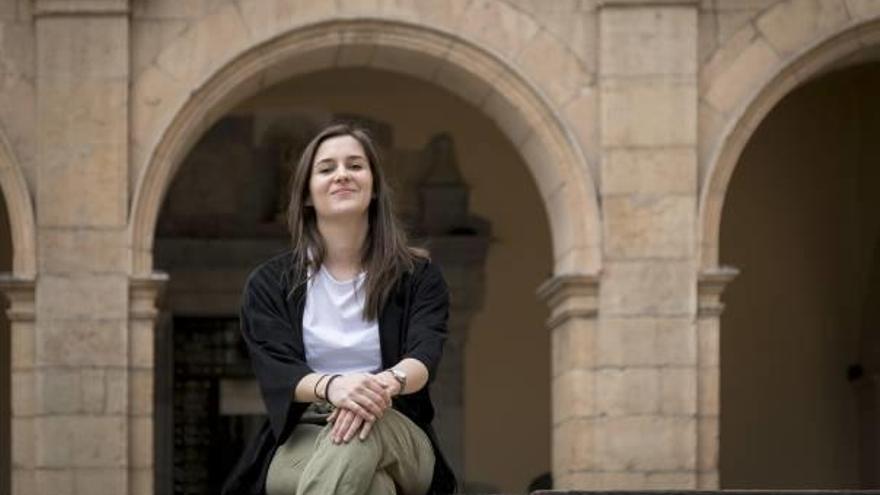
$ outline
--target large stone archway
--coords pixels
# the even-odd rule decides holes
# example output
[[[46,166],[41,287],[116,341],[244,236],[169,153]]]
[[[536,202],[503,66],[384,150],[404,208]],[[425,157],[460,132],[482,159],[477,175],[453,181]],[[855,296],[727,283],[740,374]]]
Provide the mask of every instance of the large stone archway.
[[[129,223],[132,252],[131,338],[142,343],[151,342],[154,297],[163,277],[153,273],[153,247],[155,226],[165,194],[188,150],[213,123],[236,104],[275,83],[302,74],[337,67],[370,67],[402,73],[429,81],[465,99],[494,121],[521,155],[536,183],[549,218],[554,256],[554,283],[548,286],[553,314],[550,329],[572,318],[594,318],[598,269],[600,262],[600,230],[598,202],[589,167],[577,141],[553,105],[553,94],[548,98],[513,67],[478,45],[441,31],[399,21],[361,20],[336,20],[317,23],[284,32],[264,42],[248,46],[192,89],[151,148],[136,186]],[[577,392],[563,388],[554,391],[554,409],[573,402],[565,397]],[[578,351],[556,343],[553,355],[559,356]],[[567,455],[554,444],[554,461]],[[577,415],[569,406],[558,417]],[[577,367],[576,355],[563,361]]]
[[[880,10],[866,7],[852,10],[851,17],[831,28],[794,30],[786,34],[784,25],[768,21],[762,24],[764,29],[725,71],[708,84],[701,96],[706,115],[712,114],[725,124],[719,128],[713,129],[701,136],[701,186],[697,228],[699,237],[699,361],[706,371],[701,372],[699,395],[701,430],[708,432],[700,446],[702,461],[717,466],[718,456],[720,333],[720,318],[724,305],[719,301],[726,286],[739,273],[735,267],[722,266],[720,260],[720,233],[725,200],[730,182],[744,149],[761,123],[780,101],[794,90],[830,71],[876,59],[880,40]],[[791,2],[782,2],[762,16],[773,18],[783,14],[792,6]],[[707,130],[715,124],[706,124]]]

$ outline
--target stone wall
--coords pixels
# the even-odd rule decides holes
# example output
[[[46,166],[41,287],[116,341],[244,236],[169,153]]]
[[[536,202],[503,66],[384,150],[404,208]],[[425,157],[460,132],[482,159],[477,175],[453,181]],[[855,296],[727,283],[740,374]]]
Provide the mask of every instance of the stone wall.
[[[545,210],[551,242],[552,277],[540,292],[549,301],[552,345],[552,464],[559,487],[717,487],[718,466],[720,295],[735,272],[720,266],[719,243],[727,187],[742,153],[758,125],[786,94],[829,70],[876,59],[880,35],[880,2],[869,0],[437,0],[5,0],[0,9],[0,181],[9,214],[13,250],[12,273],[2,283],[11,301],[13,493],[152,493],[152,392],[155,297],[164,282],[153,266],[153,243],[163,199],[188,151],[212,124],[242,102],[278,82],[331,68],[370,68],[405,74],[451,92],[493,123],[523,161]]]

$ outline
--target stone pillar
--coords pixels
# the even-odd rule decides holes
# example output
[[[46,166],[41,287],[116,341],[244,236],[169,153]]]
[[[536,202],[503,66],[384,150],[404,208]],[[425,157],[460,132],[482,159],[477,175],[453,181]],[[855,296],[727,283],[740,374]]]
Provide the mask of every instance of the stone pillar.
[[[696,299],[697,125],[697,0],[602,0],[599,12],[599,66],[601,199],[603,214],[603,260],[597,336],[595,345],[593,422],[595,426],[582,463],[564,486],[603,489],[693,488],[697,486],[697,404]]]
[[[127,244],[128,162],[129,12],[128,0],[34,0],[36,35],[37,162],[36,200],[39,277],[36,286],[36,328],[34,423],[34,493],[128,494],[129,436],[135,434],[128,421],[129,397],[128,277],[130,254]]]
[[[131,279],[129,291],[129,339],[128,352],[129,358],[128,391],[128,495],[152,495],[154,491],[154,379],[155,329],[159,314],[157,303],[169,277],[163,273],[155,273],[149,277]]]
[[[720,319],[724,306],[720,299],[726,286],[739,274],[735,268],[723,267],[719,269],[701,272],[698,283],[698,298],[697,353],[698,369],[697,410],[698,420],[697,465],[697,489],[713,490],[719,488],[718,458],[719,450],[720,398]]]
[[[588,488],[581,483],[583,473],[594,465],[594,441],[597,428],[601,426],[595,412],[595,384],[598,372],[596,355],[597,331],[596,322],[599,276],[594,274],[556,276],[544,283],[538,290],[538,295],[547,302],[552,312],[547,324],[552,336],[551,400],[552,438],[551,465],[555,488]]]
[[[16,278],[5,273],[0,279],[0,289],[9,302],[7,316],[9,320],[11,336],[11,458],[12,467],[11,478],[11,494],[16,495],[30,495],[36,493],[34,476],[35,454],[34,448],[35,436],[34,426],[35,406],[35,382],[34,378],[35,358],[35,334],[34,329],[35,315],[34,292],[34,280]]]

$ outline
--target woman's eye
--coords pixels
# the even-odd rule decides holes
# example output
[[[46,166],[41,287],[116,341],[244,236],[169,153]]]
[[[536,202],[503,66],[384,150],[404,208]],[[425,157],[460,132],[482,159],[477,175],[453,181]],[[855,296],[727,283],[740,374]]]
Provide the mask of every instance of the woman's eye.
[[[359,169],[363,168],[363,165],[360,163],[353,163],[349,165],[349,167],[355,170],[359,170]]]

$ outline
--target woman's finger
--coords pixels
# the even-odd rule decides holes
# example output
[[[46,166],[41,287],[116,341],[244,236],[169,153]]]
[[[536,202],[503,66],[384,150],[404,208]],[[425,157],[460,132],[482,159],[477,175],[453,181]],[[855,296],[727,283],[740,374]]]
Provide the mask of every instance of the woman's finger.
[[[360,394],[361,398],[365,399],[368,403],[366,404],[362,401],[358,401],[379,417],[380,417],[386,408],[390,405],[383,396],[369,389],[364,389]]]
[[[333,436],[334,443],[341,443],[345,433],[353,422],[359,418],[353,414],[344,414],[337,422],[334,426],[336,431],[334,438]]]
[[[345,443],[347,443],[353,438],[364,422],[364,420],[358,416],[354,416],[354,419],[349,426],[345,432],[342,441]]]
[[[364,441],[367,437],[371,430],[374,423],[375,422],[369,422],[369,421],[364,423],[361,429],[361,431],[359,435],[359,440]]]
[[[370,376],[370,380],[365,382],[365,388],[378,395],[382,398],[382,402],[386,404],[384,407],[388,407],[391,402],[390,393],[387,386],[379,379],[374,376]]]
[[[375,421],[376,410],[381,414],[381,410],[374,404],[371,401],[367,400],[361,396],[353,396],[344,406],[362,418],[369,421]]]
[[[334,409],[327,418],[327,423],[333,423],[337,417],[338,415],[339,409]]]

